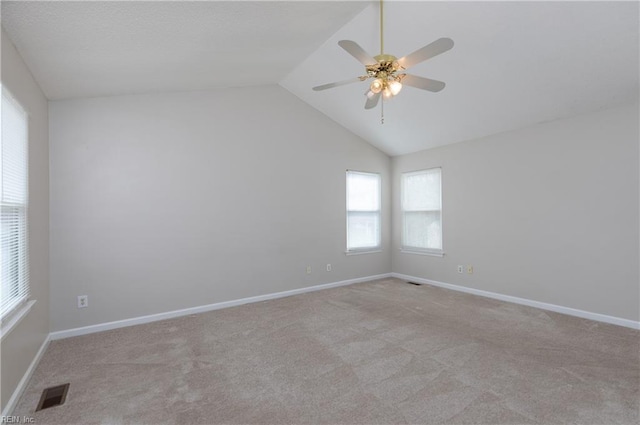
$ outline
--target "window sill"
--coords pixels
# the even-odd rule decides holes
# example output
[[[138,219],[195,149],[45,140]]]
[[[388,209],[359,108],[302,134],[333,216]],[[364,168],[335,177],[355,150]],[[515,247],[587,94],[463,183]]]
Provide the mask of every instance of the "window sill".
[[[438,252],[422,251],[406,249],[400,248],[401,253],[402,253],[427,256],[442,257],[444,257],[445,253],[443,252]]]
[[[366,254],[379,253],[384,252],[380,249],[374,249],[370,250],[359,250],[349,251],[345,251],[345,255],[349,256],[356,255],[362,255]]]
[[[4,339],[26,316],[32,308],[36,301],[37,300],[30,300],[24,305],[8,316],[2,324],[0,331],[0,341],[4,340]]]

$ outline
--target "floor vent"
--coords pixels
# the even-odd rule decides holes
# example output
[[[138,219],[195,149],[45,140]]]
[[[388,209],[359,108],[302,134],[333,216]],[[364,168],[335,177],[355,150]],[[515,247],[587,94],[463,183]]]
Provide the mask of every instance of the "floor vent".
[[[64,404],[70,383],[66,383],[58,386],[47,388],[43,391],[40,400],[36,409],[37,411],[56,406]]]
[[[406,283],[417,286],[421,286],[419,283],[411,282],[410,281]]]

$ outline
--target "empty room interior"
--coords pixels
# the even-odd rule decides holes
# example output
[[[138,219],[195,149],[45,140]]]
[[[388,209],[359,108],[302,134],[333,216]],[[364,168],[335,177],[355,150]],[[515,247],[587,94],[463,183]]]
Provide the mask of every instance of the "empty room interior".
[[[0,403],[2,423],[83,424],[636,424],[640,422],[640,236],[639,2],[631,1],[1,1],[2,166]]]

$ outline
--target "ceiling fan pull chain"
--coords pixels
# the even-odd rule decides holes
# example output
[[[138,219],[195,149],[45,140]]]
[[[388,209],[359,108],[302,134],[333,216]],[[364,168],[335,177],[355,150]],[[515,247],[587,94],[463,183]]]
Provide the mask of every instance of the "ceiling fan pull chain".
[[[381,101],[381,125],[385,124],[384,123],[384,98],[382,98]]]

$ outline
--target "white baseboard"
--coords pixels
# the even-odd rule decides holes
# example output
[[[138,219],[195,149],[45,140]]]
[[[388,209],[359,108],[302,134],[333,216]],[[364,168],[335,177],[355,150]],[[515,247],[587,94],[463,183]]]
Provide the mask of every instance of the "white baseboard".
[[[391,273],[375,275],[308,287],[286,291],[240,299],[217,303],[150,315],[93,325],[61,331],[52,332],[50,335],[50,340],[55,340],[125,327],[153,322],[178,317],[205,312],[273,299],[281,298],[326,289],[379,279],[391,277]]]
[[[49,344],[50,340],[50,335],[47,335],[25,373],[13,393],[2,412],[2,417],[6,418],[6,417],[11,415],[17,404],[34,372]]]
[[[406,275],[394,272],[390,274],[396,278],[417,283],[435,286],[457,291],[523,305],[592,320],[640,330],[640,321],[635,321],[621,318],[552,304],[496,293],[437,281]]]

